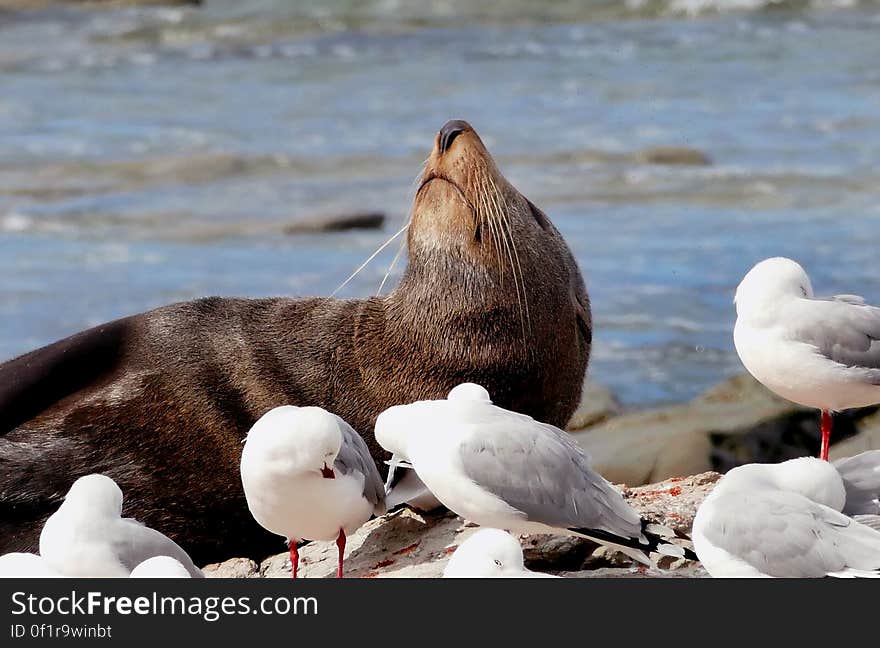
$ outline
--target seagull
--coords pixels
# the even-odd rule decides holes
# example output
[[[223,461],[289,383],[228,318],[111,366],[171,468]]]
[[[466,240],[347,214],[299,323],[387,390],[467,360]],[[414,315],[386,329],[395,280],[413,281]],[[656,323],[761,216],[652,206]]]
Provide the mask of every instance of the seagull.
[[[880,404],[880,308],[868,305],[861,296],[841,295],[825,299],[814,297],[810,279],[800,265],[791,259],[777,257],[761,261],[748,272],[737,288],[735,299],[737,319],[734,331],[735,347],[746,369],[762,384],[780,396],[801,405],[821,410],[821,443],[820,458],[827,460],[832,423],[831,412]]]
[[[850,516],[880,516],[880,450],[870,450],[851,457],[838,459],[832,463],[842,478],[846,494],[846,501],[842,512]]]
[[[591,468],[587,456],[565,431],[494,405],[484,387],[469,382],[455,387],[445,400],[423,401],[391,407],[380,414],[375,425],[375,438],[382,447],[393,453],[392,462],[410,464],[427,488],[442,504],[463,518],[481,525],[523,534],[544,533],[584,537],[615,548],[643,564],[654,566],[650,553],[694,557],[692,553],[659,537],[675,535],[671,530],[644,522],[626,502],[621,493]]]
[[[155,556],[144,561],[137,565],[130,573],[130,578],[191,578],[190,574],[184,566],[177,560],[168,556]]]
[[[477,531],[461,544],[453,554],[443,572],[443,578],[559,578],[554,575],[531,571],[524,567],[522,548],[518,540],[508,533],[498,529],[485,528]]]
[[[391,511],[404,504],[420,511],[429,512],[443,505],[434,497],[409,464],[396,456],[392,456],[391,460],[385,462],[390,466],[385,484],[385,502],[387,511]]]
[[[156,556],[170,556],[178,560],[193,578],[204,576],[183,549],[165,535],[142,524],[134,519],[121,517],[123,495],[118,485],[109,477],[98,473],[78,478],[71,487],[59,509],[48,518],[41,532],[39,544],[40,554],[50,567],[65,576],[76,577],[128,577],[132,569],[144,560]]]
[[[43,558],[35,554],[14,552],[0,556],[0,578],[58,578],[63,576],[60,573],[50,567]]]
[[[802,457],[777,464],[749,464],[732,469],[722,478],[699,508],[693,523],[692,537],[697,555],[712,577],[880,577],[880,532],[841,513],[846,504],[847,495],[843,480],[834,466],[826,461],[810,457]]]
[[[268,531],[286,538],[289,546],[292,578],[297,577],[299,559],[296,545],[302,540],[336,541],[338,552],[337,578],[342,578],[346,538],[374,515],[384,514],[384,485],[363,438],[341,418],[318,407],[281,406],[267,412],[253,426],[245,439],[240,468],[242,481],[249,509],[255,520]]]

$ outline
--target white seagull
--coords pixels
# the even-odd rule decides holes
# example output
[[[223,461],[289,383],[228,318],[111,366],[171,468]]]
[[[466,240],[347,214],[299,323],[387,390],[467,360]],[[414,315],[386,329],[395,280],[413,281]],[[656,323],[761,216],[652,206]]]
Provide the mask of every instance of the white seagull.
[[[693,524],[692,540],[700,560],[712,577],[880,577],[880,532],[842,514],[847,496],[843,480],[833,465],[817,458],[803,457],[778,464],[749,464],[732,469],[720,481],[699,508]]]
[[[130,573],[130,578],[191,578],[190,574],[184,566],[177,560],[169,556],[155,556],[144,561],[137,565]]]
[[[822,411],[820,457],[827,460],[831,429],[831,412],[880,403],[880,308],[868,305],[861,296],[840,295],[826,299],[816,298],[809,278],[801,266],[791,259],[778,257],[761,261],[749,271],[737,288],[735,299],[737,319],[734,331],[734,342],[740,358],[748,371],[760,382],[777,394],[796,403]]]
[[[519,541],[507,532],[497,529],[484,528],[477,531],[462,543],[453,554],[443,572],[443,578],[558,578],[557,576],[529,570],[524,567],[523,552]]]
[[[293,578],[297,578],[298,564],[297,543],[303,540],[337,541],[338,553],[337,577],[342,577],[345,539],[374,515],[384,514],[384,486],[364,439],[341,418],[318,407],[281,406],[269,411],[256,422],[247,435],[241,459],[241,477],[249,509],[256,521],[266,529],[288,539]]]
[[[42,530],[39,543],[40,554],[50,567],[65,576],[76,577],[128,577],[136,565],[153,556],[171,556],[183,564],[190,575],[196,577],[204,576],[183,549],[165,535],[142,524],[134,519],[121,517],[123,498],[122,491],[111,478],[97,473],[78,478],[71,487],[59,509],[48,518]]]
[[[379,445],[393,453],[392,464],[408,462],[433,495],[454,513],[477,524],[526,534],[547,533],[584,537],[618,549],[638,561],[651,566],[650,553],[679,556],[694,555],[678,545],[669,544],[657,533],[673,535],[671,530],[644,522],[617,490],[590,467],[588,458],[566,432],[528,417],[493,405],[485,388],[468,382],[453,389],[446,400],[424,401],[395,406],[380,414],[374,428]]]
[[[846,501],[843,511],[848,516],[880,516],[880,450],[870,450],[851,457],[838,459],[832,463],[842,478],[846,493]]]
[[[14,552],[0,556],[0,578],[58,578],[63,576],[60,573],[50,567],[43,558],[35,554]]]
[[[384,462],[390,466],[385,484],[385,503],[388,511],[392,511],[397,507],[405,504],[419,511],[431,511],[443,505],[434,497],[409,464],[393,456],[390,461]]]

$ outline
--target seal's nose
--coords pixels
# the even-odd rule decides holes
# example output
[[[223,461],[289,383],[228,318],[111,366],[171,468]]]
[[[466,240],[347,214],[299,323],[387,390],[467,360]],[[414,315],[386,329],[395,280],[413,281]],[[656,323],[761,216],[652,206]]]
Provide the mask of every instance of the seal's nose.
[[[460,120],[450,120],[445,123],[440,130],[439,135],[439,149],[441,154],[446,152],[451,146],[456,137],[470,128],[466,121]]]

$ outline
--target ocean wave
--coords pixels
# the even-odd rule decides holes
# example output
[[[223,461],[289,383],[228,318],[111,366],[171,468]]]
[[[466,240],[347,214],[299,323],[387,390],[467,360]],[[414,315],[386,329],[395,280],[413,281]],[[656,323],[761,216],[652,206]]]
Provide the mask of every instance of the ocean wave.
[[[650,19],[689,20],[713,15],[784,11],[793,15],[784,28],[810,30],[810,22],[797,19],[800,12],[880,6],[880,0],[576,0],[539,4],[522,0],[473,3],[468,0],[402,3],[377,0],[366,2],[325,2],[312,5],[284,2],[240,3],[223,0],[206,3],[202,9],[158,8],[103,10],[81,7],[27,15],[27,20],[10,17],[4,25],[4,38],[0,45],[0,71],[63,73],[71,71],[155,66],[159,62],[249,60],[325,60],[411,59],[422,45],[466,58],[536,58],[624,60],[635,58],[640,44],[629,41],[619,27],[629,21]],[[531,38],[528,33],[508,42],[494,42],[491,32],[500,29],[526,29],[538,25],[566,25],[572,33],[561,42]],[[582,24],[617,21],[616,30],[604,41],[580,33]],[[460,35],[479,30],[479,37],[448,43],[452,29]],[[675,45],[690,49],[689,35],[683,35]],[[417,47],[404,41],[414,35],[424,43]],[[740,24],[735,29],[748,29],[749,24]],[[772,39],[776,29],[767,32]]]

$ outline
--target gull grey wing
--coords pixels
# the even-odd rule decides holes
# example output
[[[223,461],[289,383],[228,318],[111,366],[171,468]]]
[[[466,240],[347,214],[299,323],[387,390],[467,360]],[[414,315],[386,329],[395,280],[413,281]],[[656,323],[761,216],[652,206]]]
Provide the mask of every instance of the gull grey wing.
[[[880,570],[880,534],[857,523],[840,513],[811,501],[797,493],[774,491],[746,491],[719,495],[713,502],[713,507],[717,512],[704,526],[703,534],[715,546],[739,558],[762,573],[777,577],[821,577],[850,568],[865,570]]]
[[[389,479],[386,483],[385,505],[389,511],[402,504],[406,504],[420,511],[430,511],[442,506],[418,476],[413,468],[398,467],[389,469]]]
[[[639,538],[642,530],[640,517],[626,502],[617,490],[590,467],[586,455],[565,432],[525,416],[510,413],[504,417],[493,416],[493,422],[475,423],[478,431],[459,447],[464,473],[479,485],[526,515],[528,520],[560,528],[601,530],[626,538]]]
[[[880,515],[880,450],[871,450],[854,456],[836,460],[833,464],[842,478],[846,492],[846,501],[843,513],[850,516],[857,515]]]
[[[880,515],[862,514],[857,515],[853,515],[853,519],[858,522],[879,532],[880,532]]]
[[[193,578],[203,577],[201,570],[197,568],[186,552],[172,540],[160,532],[150,528],[131,518],[122,518],[120,522],[116,536],[111,541],[117,556],[129,571],[145,560],[157,556],[168,556],[177,560],[183,565]]]
[[[829,299],[833,300],[843,302],[855,305],[866,305],[867,303],[864,297],[859,295],[845,294],[841,294],[839,295],[835,295]]]
[[[344,474],[349,474],[356,471],[364,475],[364,497],[373,505],[384,509],[385,487],[374,461],[364,440],[356,431],[341,418],[337,417],[343,437],[343,442],[336,459],[335,466]]]
[[[825,300],[812,300],[798,300],[785,314],[792,324],[797,339],[815,346],[827,358],[851,368],[864,370],[866,379],[880,386],[880,308],[839,299]]]

